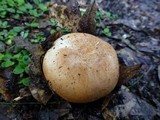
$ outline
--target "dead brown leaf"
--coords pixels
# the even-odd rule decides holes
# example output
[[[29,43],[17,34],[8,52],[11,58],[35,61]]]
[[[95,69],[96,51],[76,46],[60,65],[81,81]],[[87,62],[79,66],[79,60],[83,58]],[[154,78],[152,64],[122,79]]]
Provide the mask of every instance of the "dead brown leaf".
[[[95,17],[97,8],[95,2],[95,0],[93,1],[94,2],[90,4],[90,5],[84,14],[81,18],[79,24],[79,30],[77,31],[82,32],[93,34],[95,34],[96,30],[96,26]]]
[[[106,107],[107,107],[109,103],[112,98],[113,94],[110,94],[106,96],[103,101],[102,106],[102,110],[106,109]]]
[[[45,52],[41,45],[36,45],[38,46],[33,47],[32,52],[32,56],[31,61],[29,67],[29,75],[31,80],[30,83],[29,88],[32,95],[35,99],[41,103],[46,104],[52,96],[52,93],[47,84],[43,75],[42,68],[41,69],[42,65],[42,58]]]
[[[116,116],[109,110],[106,108],[103,112],[102,114],[104,119],[107,120],[116,120]]]
[[[11,95],[6,87],[6,80],[4,78],[0,77],[0,94],[2,94],[4,100],[6,101],[10,101],[12,99]]]
[[[81,15],[78,2],[75,0],[71,0],[65,5],[60,5],[53,3],[51,3],[49,4],[50,18],[55,18],[59,25],[70,30],[72,31],[70,32],[83,32],[93,34],[95,34],[96,28],[95,16],[96,14],[96,8],[95,1],[89,5],[87,10],[86,11],[82,17]]]
[[[159,35],[160,35],[160,27],[159,29],[155,29],[154,32]]]
[[[128,80],[129,80],[137,74],[141,67],[141,65],[139,64],[131,66],[122,66],[121,64],[120,69],[120,73],[119,80],[117,85],[119,86],[128,82]]]
[[[62,35],[61,31],[56,31],[56,32],[52,34],[43,42],[42,42],[41,46],[42,44],[43,50],[47,51],[49,49],[53,46],[55,39],[56,41],[59,37],[63,36]]]
[[[41,76],[37,76],[33,75],[35,76],[31,76],[31,81],[29,87],[31,93],[34,98],[41,103],[45,105],[50,99],[52,96],[53,95],[51,91],[48,87],[49,86],[45,83],[45,79]]]
[[[30,66],[29,69],[30,69],[29,73],[31,81],[30,82],[29,88],[32,95],[35,99],[41,103],[46,104],[52,96],[52,93],[47,84],[45,81],[41,67],[41,59],[40,57],[42,56],[38,56],[36,57],[38,58],[34,58],[37,56],[32,56],[34,57],[31,60]]]
[[[25,88],[27,87],[23,88],[22,87],[19,91],[19,96],[15,98],[14,97],[14,101],[18,101],[26,97],[31,96],[31,94],[28,88],[29,87]]]
[[[50,3],[49,5],[50,17],[52,18],[56,18],[56,20],[60,26],[61,26],[70,30],[73,32],[77,32],[79,20],[80,20],[80,12],[78,3],[75,1],[71,0],[66,4],[68,5],[59,5],[54,3]]]
[[[46,104],[51,97],[52,95],[52,93],[48,87],[47,83],[45,83],[45,78],[44,78],[41,66],[42,61],[41,61],[43,56],[45,52],[45,51],[41,45],[39,44],[32,44],[27,40],[21,40],[20,36],[19,38],[18,36],[15,41],[17,46],[19,47],[27,50],[32,54],[31,61],[29,65],[29,76],[31,81],[30,82],[29,89],[32,95],[35,99],[41,103]],[[21,99],[23,98],[19,97],[17,98],[15,99],[17,100]]]

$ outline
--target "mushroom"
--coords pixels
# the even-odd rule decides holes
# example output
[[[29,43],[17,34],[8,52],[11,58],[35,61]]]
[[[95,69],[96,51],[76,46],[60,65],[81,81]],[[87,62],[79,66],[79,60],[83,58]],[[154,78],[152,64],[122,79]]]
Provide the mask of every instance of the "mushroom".
[[[53,46],[47,51],[44,57],[42,66],[44,75],[49,84],[50,88],[67,101],[77,103],[85,103],[94,101],[105,96],[111,92],[115,87],[118,81],[119,75],[119,64],[116,52],[112,46],[108,43],[95,36],[85,33],[70,33],[59,38],[55,41]]]

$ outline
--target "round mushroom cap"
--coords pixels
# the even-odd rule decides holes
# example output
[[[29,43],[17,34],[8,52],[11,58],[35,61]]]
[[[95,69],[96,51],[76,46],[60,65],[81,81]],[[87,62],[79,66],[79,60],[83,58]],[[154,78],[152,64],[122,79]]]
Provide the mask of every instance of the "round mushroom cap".
[[[116,52],[112,46],[108,43],[92,35],[84,33],[72,33],[63,36],[57,39],[54,44],[53,47],[48,50],[44,57],[43,62],[43,70],[45,77],[49,84],[50,88],[67,101],[77,103],[82,103],[91,102],[105,96],[111,92],[115,87],[118,81],[119,75],[119,64]]]

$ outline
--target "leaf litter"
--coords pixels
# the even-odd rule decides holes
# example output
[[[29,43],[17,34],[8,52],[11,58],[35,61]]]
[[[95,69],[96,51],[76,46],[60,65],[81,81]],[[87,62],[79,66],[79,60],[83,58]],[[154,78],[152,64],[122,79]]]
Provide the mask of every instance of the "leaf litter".
[[[11,94],[6,87],[6,84],[7,82],[4,78],[0,77],[0,94],[2,94],[4,100],[6,101],[10,101],[12,99],[12,95]]]
[[[73,0],[70,0],[70,1],[65,4],[67,5],[59,5],[55,3],[50,3],[49,5],[50,17],[52,18],[56,18],[57,21],[59,25],[68,29],[72,32],[83,32],[93,34],[95,34],[96,30],[95,16],[96,10],[97,9],[95,4],[95,0],[91,3],[90,4],[84,14],[81,17],[81,14],[78,2]]]

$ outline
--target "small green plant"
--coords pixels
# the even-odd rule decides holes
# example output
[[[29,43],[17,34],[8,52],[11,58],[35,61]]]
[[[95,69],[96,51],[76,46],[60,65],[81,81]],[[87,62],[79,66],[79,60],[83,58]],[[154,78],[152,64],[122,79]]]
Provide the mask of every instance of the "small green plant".
[[[57,27],[58,26],[56,21],[54,19],[50,19],[50,22],[53,27]]]
[[[96,19],[100,20],[101,19],[107,18],[112,19],[116,19],[117,17],[117,16],[112,14],[111,12],[107,12],[97,11],[96,14]]]
[[[9,27],[8,22],[6,21],[1,21],[0,19],[0,28],[5,28]]]
[[[34,2],[38,7],[40,9],[44,12],[47,11],[47,7],[42,3],[41,4],[40,0],[33,0]]]
[[[114,15],[109,12],[107,12],[97,11],[96,14],[96,20],[100,22],[97,22],[96,25],[97,28],[102,28],[102,25],[100,23],[102,22],[100,21],[106,18],[113,19],[117,18],[116,17],[116,15]],[[103,28],[105,29],[101,30],[101,34],[102,33],[107,36],[109,37],[113,36],[112,35],[109,28]]]
[[[50,34],[52,34],[57,31],[62,31],[60,32],[67,34],[65,33],[70,33],[70,30],[69,30],[65,28],[60,27],[54,19],[50,19],[50,22],[52,26],[54,29],[53,28],[50,32]]]
[[[14,38],[15,40],[18,35],[21,39],[20,40],[28,39],[33,43],[39,43],[45,40],[46,38],[43,32],[39,31],[42,29],[39,29],[40,27],[41,22],[39,22],[39,19],[46,17],[47,10],[48,10],[46,5],[41,2],[43,0],[32,0],[32,3],[27,0],[0,0],[0,41],[4,43],[5,43],[6,48],[11,47],[13,47],[14,43]],[[1,53],[0,54],[0,69],[5,69],[9,67],[13,69],[12,73],[18,76],[19,80],[17,82],[18,84],[22,84],[26,86],[28,86],[30,80],[28,76],[29,72],[28,67],[30,60],[31,55],[28,51],[19,49],[15,51],[11,50],[6,50],[5,52]],[[55,33],[54,32],[59,30],[63,33],[67,33],[70,31],[68,30],[60,27],[54,19],[51,19],[50,21],[52,28],[51,33]],[[51,26],[46,26],[49,27]]]
[[[17,75],[21,75],[22,79],[18,82],[21,83],[24,85],[27,85],[28,80],[29,81],[28,77],[27,79],[23,77],[27,75],[29,71],[28,70],[28,66],[30,62],[30,55],[28,51],[24,50],[22,50],[18,52],[15,54],[11,53],[8,49],[6,52],[2,54],[1,52],[0,55],[0,67],[3,68],[13,67],[14,69],[13,68],[13,73]]]
[[[17,26],[15,27],[11,28],[13,29],[0,31],[0,41],[2,41],[6,43],[8,45],[12,45],[13,41],[12,41],[14,37],[18,35],[23,29],[22,27]]]
[[[22,84],[25,86],[29,86],[30,80],[28,76],[27,78],[23,78],[17,83]]]
[[[21,50],[21,51],[14,55],[13,54],[13,58],[12,59],[17,63],[13,71],[14,74],[18,74],[27,73],[28,75],[28,65],[30,61],[30,57],[29,52],[25,50]]]
[[[46,39],[43,32],[38,32],[40,33],[36,33],[34,37],[33,35],[33,38],[31,40],[32,43],[40,43]]]
[[[28,12],[31,16],[35,17],[39,17],[43,15],[43,13],[47,11],[47,8],[45,4],[44,6],[43,2],[42,4],[40,0],[34,0],[35,5],[29,4],[31,3],[24,1],[26,0],[1,0],[0,3],[0,7],[1,5],[0,9],[1,13],[0,11],[0,18],[5,18],[7,14],[9,14],[13,16],[15,17],[13,18],[19,18],[19,14],[22,15],[28,15]]]
[[[14,65],[15,63],[12,59],[12,54],[7,50],[4,54],[0,53],[0,58],[1,66],[2,68],[6,68]]]
[[[38,22],[34,22],[34,21],[30,23],[26,22],[25,25],[32,28],[36,28],[40,25],[39,24]]]
[[[111,12],[105,12],[105,15],[107,18],[114,19],[118,16],[111,14]]]
[[[110,37],[113,35],[111,33],[109,29],[110,28],[106,28],[102,30],[102,33],[107,36]]]
[[[21,33],[21,37],[25,38],[24,39],[28,37],[29,35],[29,30],[25,30],[27,31],[22,31]]]
[[[102,19],[103,17],[103,13],[100,11],[96,11],[96,19]]]

